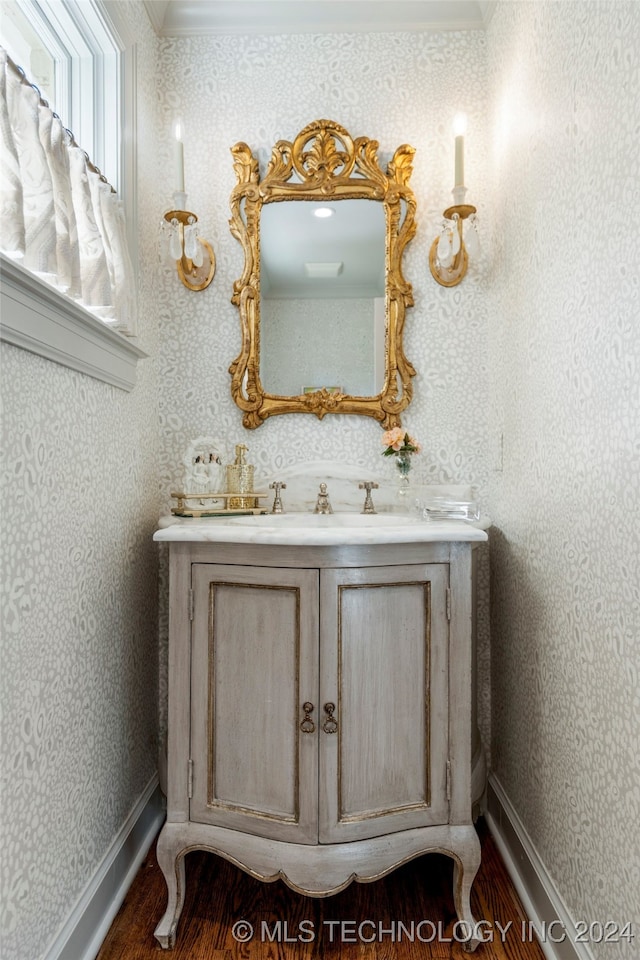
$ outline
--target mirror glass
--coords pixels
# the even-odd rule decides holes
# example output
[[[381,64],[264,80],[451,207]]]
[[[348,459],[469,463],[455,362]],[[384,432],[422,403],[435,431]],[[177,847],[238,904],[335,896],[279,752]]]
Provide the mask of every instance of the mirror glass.
[[[265,392],[280,395],[299,395],[325,388],[357,396],[371,396],[382,392],[385,373],[385,214],[382,202],[366,199],[349,199],[334,201],[294,200],[263,204],[260,217],[260,376]]]
[[[329,414],[357,414],[374,418],[385,429],[400,425],[400,414],[410,402],[415,369],[403,353],[403,332],[407,308],[413,305],[412,289],[401,271],[404,250],[415,234],[415,198],[409,186],[414,149],[406,143],[396,149],[385,170],[379,165],[377,141],[364,136],[353,137],[333,120],[316,120],[306,126],[292,141],[278,139],[262,176],[258,159],[244,141],[231,147],[237,183],[231,194],[231,231],[244,249],[244,265],[241,277],[234,283],[232,302],[238,307],[241,327],[241,351],[229,367],[232,397],[243,413],[243,426],[252,430],[272,416],[290,413],[310,413],[321,419]]]

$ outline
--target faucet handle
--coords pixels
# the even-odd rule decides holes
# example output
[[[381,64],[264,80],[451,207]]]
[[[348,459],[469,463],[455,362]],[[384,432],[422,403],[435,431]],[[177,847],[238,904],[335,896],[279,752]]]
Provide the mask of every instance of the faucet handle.
[[[376,512],[371,495],[371,489],[379,489],[379,484],[373,481],[366,481],[359,484],[359,489],[364,489],[366,492],[365,500],[362,512],[364,514],[375,514]]]
[[[286,483],[278,481],[275,481],[269,484],[269,488],[275,491],[273,504],[271,511],[272,514],[279,514],[283,513],[283,506],[280,494],[281,489],[286,489]]]

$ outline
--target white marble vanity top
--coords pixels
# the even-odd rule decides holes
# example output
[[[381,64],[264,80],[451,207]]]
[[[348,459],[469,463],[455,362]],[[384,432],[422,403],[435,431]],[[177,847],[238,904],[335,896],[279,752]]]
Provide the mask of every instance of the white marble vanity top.
[[[386,513],[370,515],[347,512],[324,515],[292,513],[195,519],[171,517],[164,518],[154,536],[155,541],[175,541],[301,545],[332,545],[459,541],[485,541],[487,537],[482,520],[476,524],[458,520],[425,521],[416,516]]]
[[[397,508],[397,477],[393,463],[385,463],[387,474],[373,478],[370,471],[360,465],[324,460],[299,463],[281,469],[271,476],[256,477],[255,490],[261,492],[269,491],[268,510],[272,501],[269,484],[276,479],[287,484],[282,490],[284,513],[253,516],[212,517],[199,519],[170,516],[162,519],[154,538],[158,541],[195,541],[228,543],[298,545],[340,545],[462,541],[485,541],[490,523],[487,518],[474,524],[461,520],[423,520],[419,511],[410,512],[407,507]],[[471,494],[471,487],[423,485],[412,483],[407,501],[409,507],[415,498],[446,495],[463,499]],[[358,484],[367,479],[376,479],[379,485],[372,492],[377,514],[362,514],[364,493]],[[334,513],[325,516],[313,513],[320,482],[326,483]]]

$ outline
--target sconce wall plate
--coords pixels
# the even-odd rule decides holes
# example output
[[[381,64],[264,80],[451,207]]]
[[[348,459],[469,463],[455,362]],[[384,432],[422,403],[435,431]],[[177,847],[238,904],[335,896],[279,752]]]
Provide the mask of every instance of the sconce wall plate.
[[[200,291],[206,289],[212,281],[215,273],[216,264],[215,257],[212,247],[208,242],[200,237],[196,238],[203,249],[201,265],[196,265],[192,259],[186,256],[184,252],[185,246],[184,227],[197,223],[198,217],[190,211],[174,209],[166,212],[163,217],[168,224],[173,225],[177,222],[180,238],[180,245],[183,252],[182,257],[175,261],[178,274],[182,283],[189,289],[193,291]]]
[[[440,236],[436,237],[431,246],[429,256],[430,271],[435,280],[442,286],[451,287],[459,284],[466,274],[468,266],[468,256],[463,237],[463,221],[476,213],[476,208],[468,204],[457,204],[446,209],[443,213],[444,219],[453,221],[456,225],[459,239],[459,251],[448,266],[442,266],[438,260],[437,251]]]

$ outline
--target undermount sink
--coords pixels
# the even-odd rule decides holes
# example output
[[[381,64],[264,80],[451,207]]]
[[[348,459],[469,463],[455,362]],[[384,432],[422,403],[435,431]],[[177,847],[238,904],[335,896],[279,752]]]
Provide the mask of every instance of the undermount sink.
[[[229,523],[252,526],[259,528],[271,525],[282,527],[324,529],[332,527],[381,527],[402,525],[416,522],[416,519],[407,515],[383,514],[365,514],[353,513],[345,511],[327,515],[302,512],[298,513],[269,514],[265,515],[242,516],[230,518]]]

